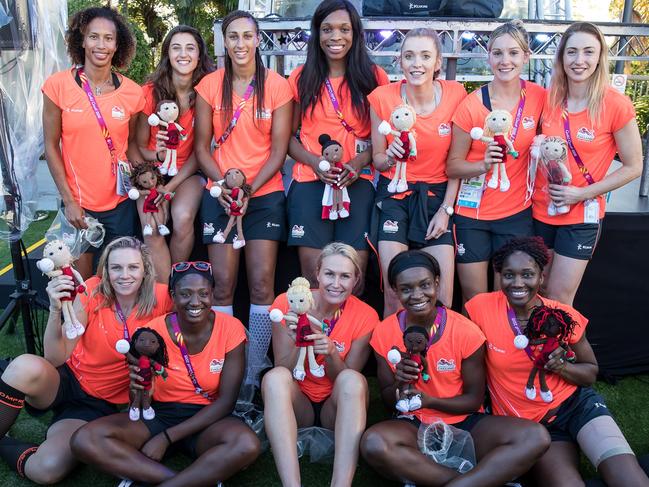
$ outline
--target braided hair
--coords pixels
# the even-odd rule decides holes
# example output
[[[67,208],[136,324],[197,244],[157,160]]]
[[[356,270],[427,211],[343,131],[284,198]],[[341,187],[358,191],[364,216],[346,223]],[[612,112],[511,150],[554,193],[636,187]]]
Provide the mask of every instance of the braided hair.
[[[169,360],[166,345],[161,335],[153,329],[146,327],[141,327],[135,331],[131,339],[131,345],[130,352],[134,358],[139,359],[141,355],[137,350],[135,346],[140,335],[144,332],[152,333],[157,339],[159,343],[158,351],[150,358],[164,367],[168,367]]]
[[[577,324],[570,314],[564,310],[543,305],[535,307],[531,312],[526,331],[526,335],[531,339],[535,339],[539,338],[543,335],[547,335],[555,336],[561,342],[567,341],[574,331],[574,329]],[[558,334],[555,332],[550,332],[550,330],[559,330]]]
[[[517,252],[521,252],[527,254],[534,260],[542,271],[549,262],[549,251],[542,238],[538,237],[519,237],[511,239],[496,251],[492,258],[492,262],[494,270],[499,273],[501,272],[505,261],[508,257]]]

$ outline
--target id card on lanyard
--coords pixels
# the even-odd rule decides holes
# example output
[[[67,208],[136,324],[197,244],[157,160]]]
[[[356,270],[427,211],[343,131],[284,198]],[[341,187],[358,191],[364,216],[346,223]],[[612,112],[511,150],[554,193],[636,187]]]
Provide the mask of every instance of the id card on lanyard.
[[[576,149],[573,143],[570,131],[569,114],[566,107],[564,106],[562,113],[564,132],[566,142],[580,171],[589,186],[596,183],[592,175],[591,175]],[[584,201],[584,223],[590,223],[599,224],[599,215],[600,209],[598,197]]]
[[[479,208],[485,187],[486,173],[480,175],[472,178],[462,180],[460,186],[458,193],[457,206],[474,209]],[[514,118],[511,136],[512,143],[515,141],[522,119],[526,98],[526,81],[521,79],[520,82],[521,87],[518,107]]]

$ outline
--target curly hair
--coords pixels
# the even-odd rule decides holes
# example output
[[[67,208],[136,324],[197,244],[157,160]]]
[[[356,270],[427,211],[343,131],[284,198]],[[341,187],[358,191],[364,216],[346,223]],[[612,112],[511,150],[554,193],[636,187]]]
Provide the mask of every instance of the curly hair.
[[[492,262],[494,270],[499,273],[501,272],[505,261],[508,257],[517,252],[521,252],[526,254],[534,260],[542,271],[549,262],[549,251],[542,238],[538,237],[518,237],[510,240],[497,250],[492,257]]]
[[[96,18],[103,18],[112,22],[115,26],[117,38],[117,48],[112,58],[111,62],[112,66],[118,69],[127,69],[135,53],[136,45],[136,41],[131,30],[123,16],[113,9],[108,7],[92,7],[80,11],[70,18],[68,28],[65,35],[68,55],[74,64],[82,65],[85,61],[85,50],[83,46],[84,36],[89,24]]]
[[[141,355],[136,349],[135,345],[140,335],[144,332],[148,332],[154,335],[157,339],[159,343],[159,348],[150,358],[164,367],[168,367],[169,358],[165,342],[161,335],[153,329],[146,327],[141,327],[132,335],[130,352],[134,358],[139,359]]]
[[[133,165],[131,177],[131,181],[133,185],[138,189],[143,189],[140,184],[138,180],[139,176],[147,172],[152,172],[156,177],[156,182],[155,186],[157,187],[164,184],[164,179],[160,172],[157,165],[153,162],[149,161],[145,161]]]
[[[533,308],[528,322],[529,324],[526,330],[526,335],[531,339],[539,338],[543,335],[549,335],[549,330],[554,329],[558,330],[557,339],[562,342],[568,340],[573,333],[574,329],[577,325],[577,323],[568,312],[559,308],[553,308],[546,306],[538,306]]]

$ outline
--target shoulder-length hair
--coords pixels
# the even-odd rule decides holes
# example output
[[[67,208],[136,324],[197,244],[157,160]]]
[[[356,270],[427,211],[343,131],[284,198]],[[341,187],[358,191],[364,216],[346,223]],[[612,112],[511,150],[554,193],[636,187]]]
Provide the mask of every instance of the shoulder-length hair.
[[[592,35],[600,42],[600,54],[597,67],[595,71],[588,80],[588,114],[592,123],[596,123],[600,118],[603,108],[603,100],[609,81],[608,47],[602,33],[598,27],[588,22],[577,22],[570,25],[562,37],[556,52],[555,60],[549,93],[549,104],[553,111],[561,110],[567,99],[568,93],[568,81],[563,62],[563,58],[567,43],[571,36],[580,32]]]
[[[370,59],[365,47],[364,32],[360,17],[354,6],[347,0],[324,0],[318,5],[311,21],[311,34],[308,41],[306,61],[297,81],[301,116],[305,116],[308,111],[312,112],[317,103],[322,103],[322,88],[329,73],[329,66],[325,55],[320,46],[320,27],[326,17],[337,10],[344,10],[348,12],[351,22],[353,37],[352,45],[345,59],[346,64],[344,79],[340,86],[341,93],[344,85],[348,87],[354,112],[362,120],[366,121],[369,116],[369,105],[366,97],[378,86],[374,69],[374,64]]]
[[[169,54],[172,39],[176,34],[185,33],[192,35],[196,42],[199,52],[198,63],[196,68],[192,74],[192,88],[196,86],[205,75],[215,70],[215,66],[213,60],[209,57],[207,46],[199,31],[193,27],[185,25],[178,25],[169,31],[163,41],[161,51],[161,59],[153,73],[148,77],[147,81],[153,85],[153,95],[154,105],[161,101],[166,99],[173,100],[180,106],[180,104],[172,78],[173,74]],[[193,90],[189,99],[189,106],[193,107],[195,102],[196,94]]]

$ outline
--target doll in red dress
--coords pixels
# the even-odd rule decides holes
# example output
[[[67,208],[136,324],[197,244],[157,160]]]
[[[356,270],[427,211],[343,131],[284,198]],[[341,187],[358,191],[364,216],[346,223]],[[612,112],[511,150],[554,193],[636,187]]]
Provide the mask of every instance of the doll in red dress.
[[[245,174],[240,169],[232,168],[226,172],[222,181],[213,185],[210,190],[210,194],[214,197],[219,197],[223,194],[227,195],[230,201],[229,206],[229,212],[230,218],[224,230],[219,229],[213,238],[214,243],[225,243],[227,238],[235,224],[237,230],[232,243],[234,249],[238,249],[245,246],[245,241],[242,224],[242,220],[248,205],[248,201],[251,193],[251,189],[247,182]]]
[[[429,334],[427,330],[421,326],[410,326],[403,332],[403,339],[406,352],[401,352],[397,346],[392,347],[387,356],[389,362],[395,365],[404,359],[411,360],[417,364],[422,378],[424,382],[428,382],[431,378],[428,374],[428,367],[426,356],[428,348]],[[413,386],[420,378],[404,383],[398,384],[399,398],[395,407],[399,411],[405,413],[416,410],[422,407],[421,394],[414,392]]]
[[[167,140],[165,141],[166,149],[166,156],[160,167],[160,173],[163,175],[174,176],[178,173],[177,164],[177,150],[180,142],[187,139],[187,134],[184,128],[176,122],[179,115],[179,106],[172,100],[161,100],[156,107],[156,113],[151,114],[148,119],[149,126],[162,126],[166,132]]]
[[[143,237],[153,235],[155,227],[161,236],[169,235],[170,231],[161,217],[160,210],[158,205],[160,197],[169,202],[175,193],[164,192],[163,180],[162,176],[156,166],[150,162],[144,162],[134,166],[131,180],[133,187],[129,190],[128,195],[130,199],[137,200],[143,197],[144,199],[141,209],[138,205],[138,211],[141,219],[144,223],[142,230]]]
[[[382,121],[378,128],[379,133],[386,136],[391,135],[401,140],[404,151],[404,155],[396,160],[395,171],[392,179],[388,185],[387,190],[391,193],[401,193],[407,191],[408,187],[407,176],[407,162],[415,160],[417,156],[417,150],[415,134],[413,128],[416,122],[416,113],[413,107],[406,104],[395,107],[391,114],[391,124],[387,121]]]

